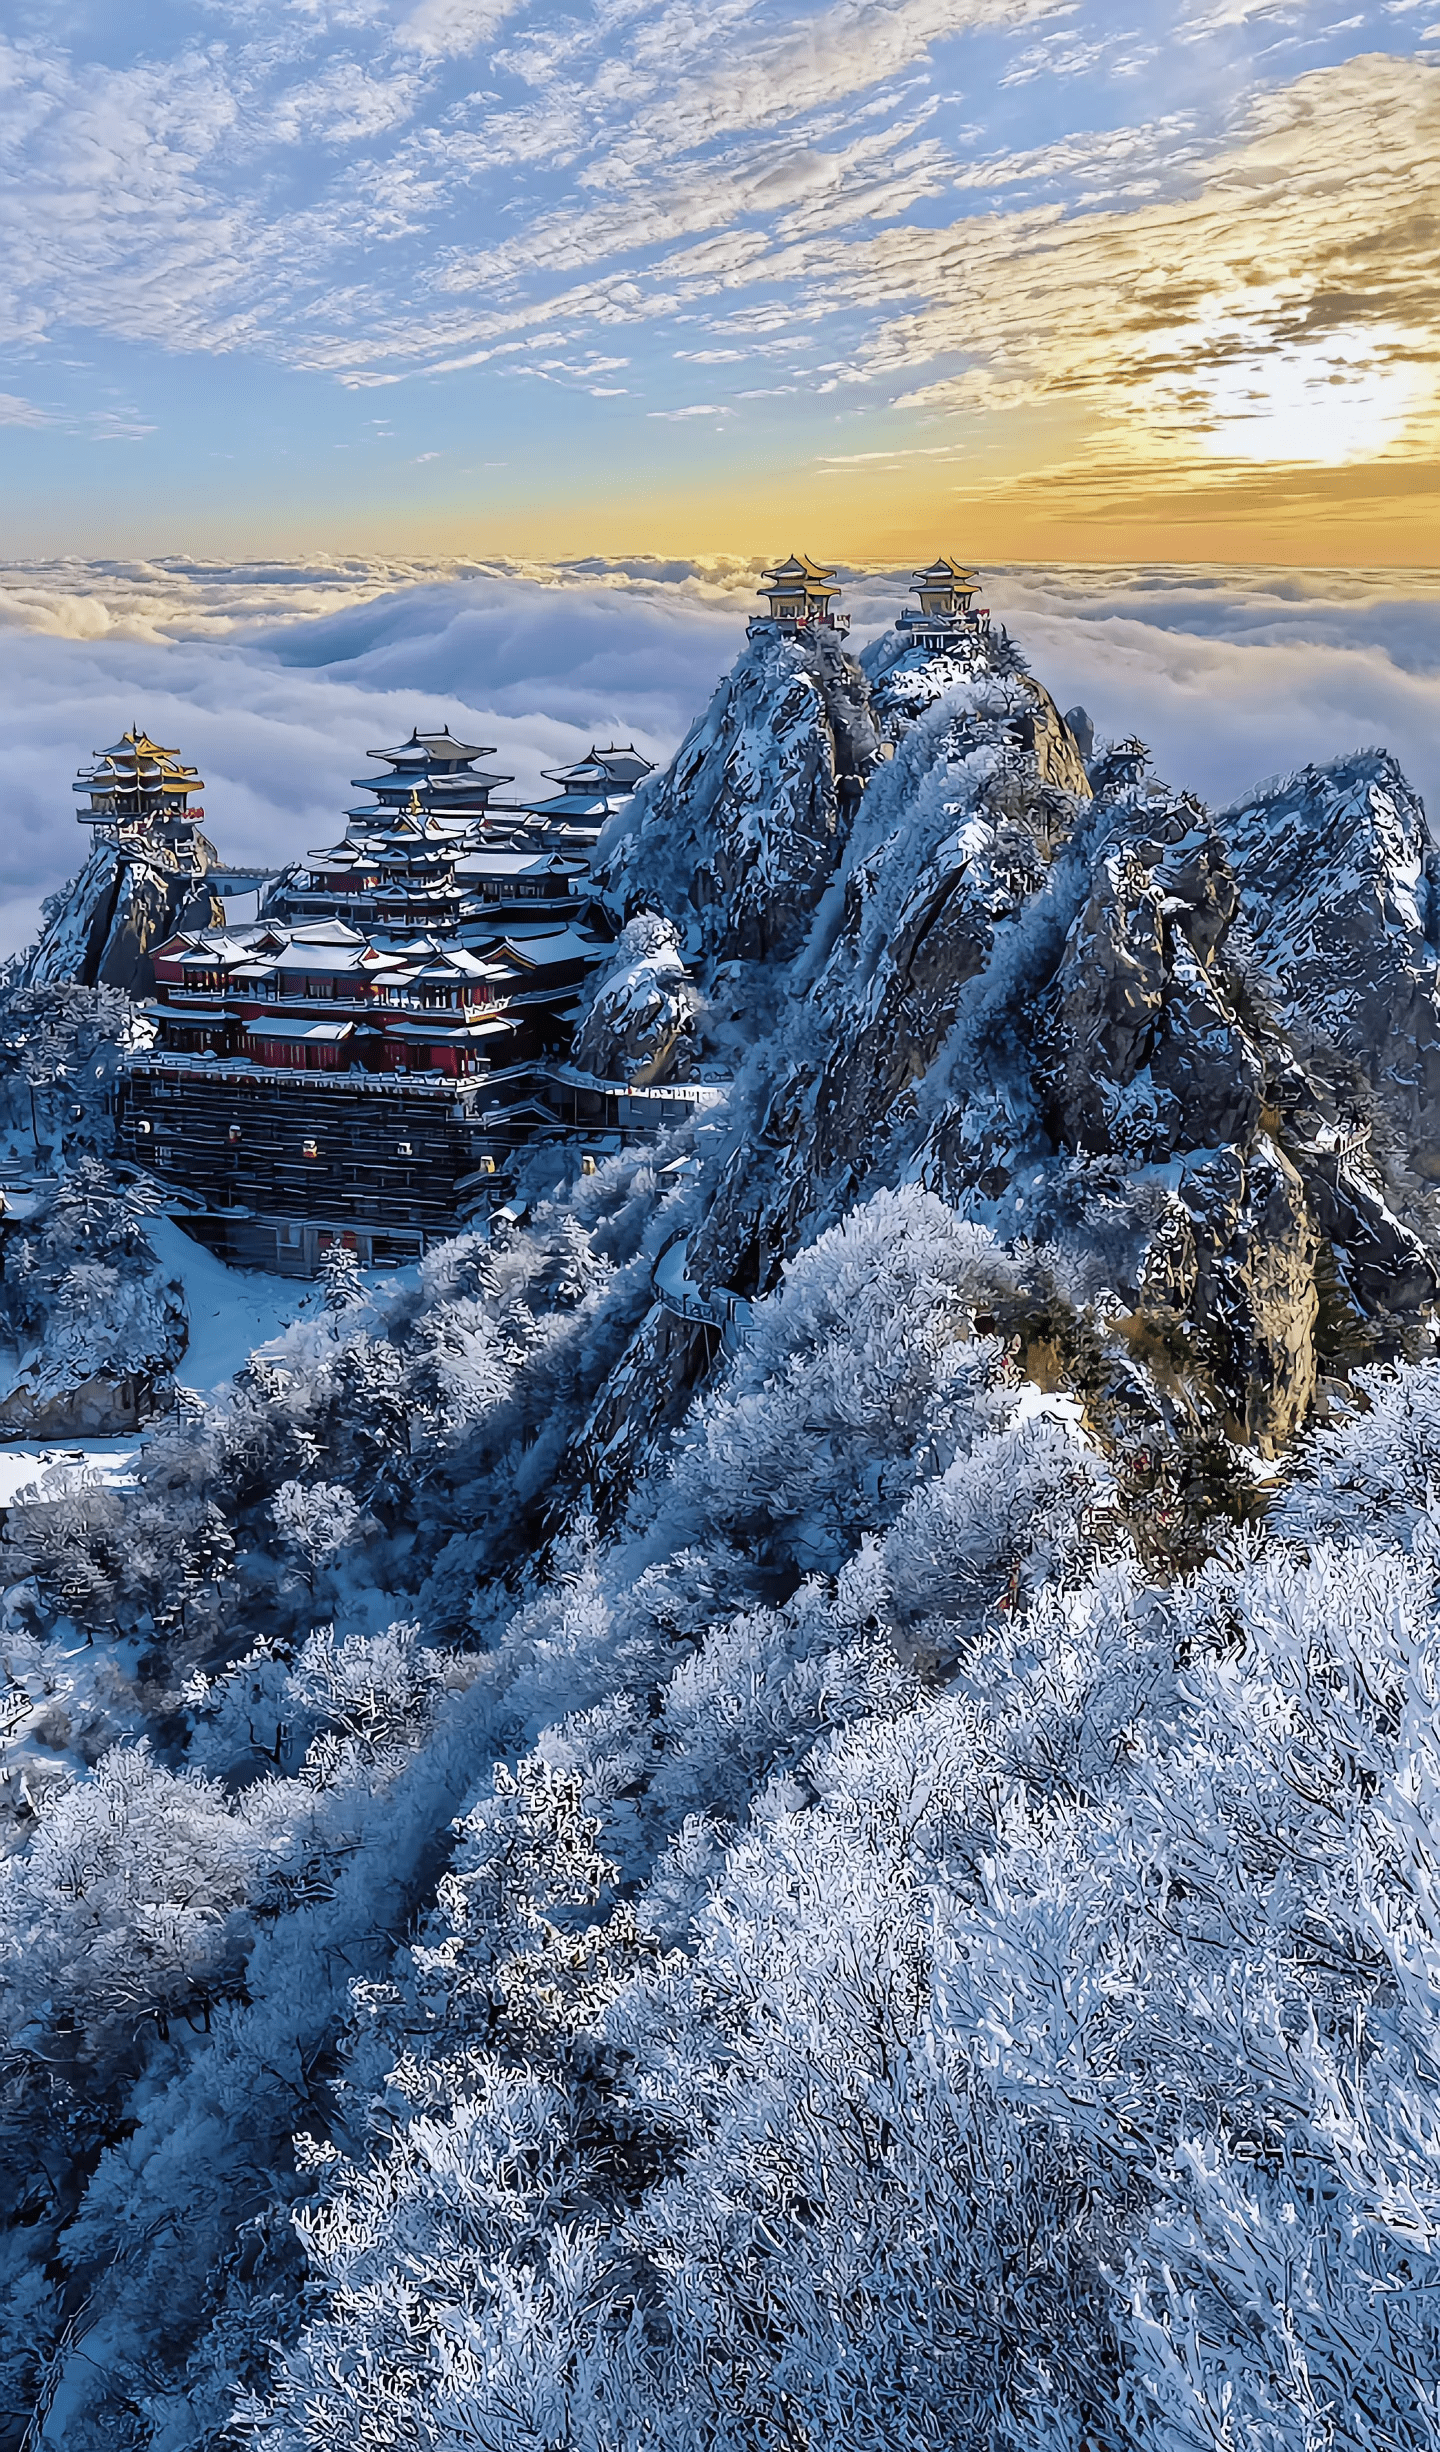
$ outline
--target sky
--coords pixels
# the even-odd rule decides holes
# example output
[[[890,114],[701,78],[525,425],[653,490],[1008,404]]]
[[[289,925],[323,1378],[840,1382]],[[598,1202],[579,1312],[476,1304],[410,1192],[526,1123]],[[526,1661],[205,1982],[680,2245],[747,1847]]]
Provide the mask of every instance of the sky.
[[[594,740],[634,741],[656,762],[667,760],[742,646],[758,572],[740,559],[477,563],[318,557],[280,564],[67,560],[0,566],[0,699],[6,717],[6,822],[0,828],[0,956],[34,935],[41,901],[75,870],[88,845],[70,783],[87,756],[136,721],[200,769],[207,831],[225,859],[279,864],[339,838],[370,754],[431,723],[497,750],[491,763],[533,792],[545,769],[582,755]],[[986,596],[1064,710],[1083,703],[1102,737],[1141,732],[1161,774],[1221,807],[1267,776],[1377,743],[1392,749],[1435,813],[1440,812],[1440,576],[1367,570],[1064,565],[1053,562],[993,569]],[[854,645],[887,628],[907,592],[907,568],[845,572]]]
[[[1407,569],[1439,560],[1440,0],[1174,0],[589,0],[8,0],[0,42],[0,551],[12,557],[724,557],[804,550],[882,567],[943,548],[992,564],[1234,563]]]

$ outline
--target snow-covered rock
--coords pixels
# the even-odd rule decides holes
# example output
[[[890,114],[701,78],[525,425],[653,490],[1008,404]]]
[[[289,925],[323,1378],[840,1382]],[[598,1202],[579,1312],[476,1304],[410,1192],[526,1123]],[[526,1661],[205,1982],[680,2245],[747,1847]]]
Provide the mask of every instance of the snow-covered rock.
[[[121,847],[97,840],[79,873],[45,904],[42,934],[17,962],[14,973],[22,985],[40,985],[65,982],[114,986],[136,997],[148,994],[154,986],[153,950],[181,928],[204,928],[224,921],[223,905],[204,883],[204,872],[215,863],[214,848],[203,835],[187,833],[185,861],[180,861],[163,827],[155,826],[139,842]]]
[[[705,955],[718,959],[785,959],[798,952],[811,914],[831,874],[876,743],[861,669],[833,645],[803,646],[766,627],[759,629],[664,773],[643,787],[599,842],[598,857],[610,894],[621,909],[657,902],[683,926],[696,920]]]
[[[596,1077],[643,1087],[684,1076],[690,1068],[691,1026],[699,1005],[698,993],[686,970],[675,925],[657,913],[640,912],[625,927],[597,983],[590,1004],[575,1033],[572,1050],[574,1065]]]
[[[1178,1419],[1188,1409],[1269,1455],[1306,1419],[1347,1303],[1365,1351],[1422,1319],[1440,1289],[1436,1231],[1404,1170],[1435,1172],[1429,1113],[1440,1082],[1429,863],[1419,806],[1390,761],[1370,755],[1304,777],[1216,820],[1151,774],[1138,743],[1096,758],[1093,791],[1076,733],[1001,631],[942,655],[883,638],[865,652],[872,716],[891,754],[872,767],[849,823],[796,830],[798,739],[816,749],[819,688],[800,651],[760,638],[652,793],[633,865],[681,922],[691,862],[727,902],[706,933],[700,985],[737,912],[774,988],[753,1000],[758,1045],[731,1107],[728,1149],[688,1248],[694,1282],[751,1299],[776,1283],[790,1255],[868,1187],[917,1174],[1012,1237],[1043,1247],[1068,1281],[1106,1286],[1135,1327],[1107,1334],[1096,1400]],[[1353,1111],[1368,1074],[1391,1111],[1393,1147],[1365,1142]],[[742,872],[733,847],[748,826],[755,855]],[[658,856],[663,820],[673,867]]]
[[[1287,1024],[1307,1042],[1313,1039],[1353,1060],[1403,1138],[1412,1165],[1421,1175],[1440,1179],[1440,871],[1421,802],[1388,752],[1368,750],[1321,765],[1312,765],[1220,813],[1217,823],[1229,850],[1245,918]]]

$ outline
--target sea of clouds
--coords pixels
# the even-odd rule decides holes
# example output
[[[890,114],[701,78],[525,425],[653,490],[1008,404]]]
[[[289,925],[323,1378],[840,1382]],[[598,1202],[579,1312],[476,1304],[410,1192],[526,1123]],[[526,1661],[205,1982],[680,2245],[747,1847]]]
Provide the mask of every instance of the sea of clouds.
[[[76,561],[0,566],[0,682],[5,710],[7,821],[0,831],[0,954],[34,935],[41,900],[75,869],[84,850],[70,787],[78,767],[135,721],[197,766],[205,779],[206,828],[228,860],[281,862],[338,836],[368,754],[434,722],[487,745],[523,792],[599,737],[632,740],[656,761],[666,759],[740,646],[757,570],[742,561],[668,562],[639,559],[568,564],[343,560],[240,566]],[[1376,742],[1391,747],[1435,814],[1440,814],[1440,573],[1150,567],[1133,569],[1017,566],[990,573],[987,595],[1063,708],[1082,701],[1102,734],[1141,733],[1163,774],[1219,805],[1268,774]],[[857,642],[886,626],[904,597],[908,572],[843,573]]]

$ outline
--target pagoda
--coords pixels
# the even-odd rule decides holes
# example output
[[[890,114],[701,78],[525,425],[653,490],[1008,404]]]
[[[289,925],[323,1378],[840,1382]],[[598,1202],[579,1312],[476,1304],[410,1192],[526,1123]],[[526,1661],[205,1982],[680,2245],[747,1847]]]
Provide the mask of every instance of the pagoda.
[[[281,879],[267,902],[267,915],[300,922],[319,917],[339,917],[382,938],[397,929],[404,935],[423,925],[431,934],[454,935],[465,893],[454,880],[457,857],[484,837],[492,792],[512,777],[475,769],[474,760],[494,754],[490,747],[458,742],[446,731],[421,736],[417,730],[397,748],[367,752],[374,765],[388,770],[354,779],[354,789],[371,794],[373,803],[349,810],[346,835],[339,844],[312,852]]]
[[[158,745],[136,725],[115,744],[94,754],[94,765],[81,771],[71,789],[90,804],[77,812],[78,822],[96,829],[96,837],[130,849],[145,835],[163,840],[172,859],[177,853],[194,855],[194,836],[204,817],[203,806],[189,807],[191,796],[205,789],[196,769],[183,763],[176,752]]]
[[[990,610],[974,602],[980,583],[976,573],[965,569],[947,555],[938,555],[930,566],[912,572],[912,593],[918,594],[918,607],[908,605],[897,617],[896,627],[908,645],[945,650],[989,628]]]
[[[833,600],[839,593],[835,572],[793,552],[784,561],[763,572],[763,586],[756,592],[768,600],[768,614],[752,617],[750,632],[774,626],[782,636],[808,638],[818,627],[827,626],[842,634],[849,631],[850,615],[833,610]]]
[[[602,750],[593,745],[583,758],[566,767],[545,771],[545,779],[561,787],[556,795],[530,804],[531,813],[544,828],[547,840],[562,849],[591,849],[608,819],[629,799],[654,766],[636,751],[633,743],[622,746],[614,743]]]

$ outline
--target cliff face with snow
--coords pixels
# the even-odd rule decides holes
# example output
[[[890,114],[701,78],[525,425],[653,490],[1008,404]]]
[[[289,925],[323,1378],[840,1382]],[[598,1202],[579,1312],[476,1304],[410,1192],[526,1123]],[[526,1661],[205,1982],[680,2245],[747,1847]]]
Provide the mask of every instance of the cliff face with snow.
[[[713,961],[786,958],[797,953],[816,901],[834,869],[854,801],[877,745],[859,668],[834,645],[806,648],[767,629],[758,633],[687,736],[670,768],[642,790],[599,847],[601,874],[622,910],[640,904],[665,909]]]
[[[1440,1001],[1437,995],[1437,952],[1440,948],[1440,867],[1418,798],[1388,752],[1370,750],[1291,776],[1221,813],[1217,821],[1236,877],[1241,907],[1286,1028],[1319,1067],[1353,1066],[1361,1073],[1417,1172],[1429,1180],[1440,1176]]]
[[[922,1181],[1028,1257],[1035,1317],[1078,1304],[1087,1322],[1066,1364],[1115,1438],[1150,1420],[1185,1438],[1218,1434],[1274,1454],[1306,1420],[1345,1350],[1397,1351],[1440,1290],[1430,1200],[1440,1040],[1430,856],[1420,807],[1389,759],[1372,755],[1312,771],[1216,817],[1133,761],[1094,759],[1095,791],[1074,734],[1004,636],[974,641],[960,657],[908,649],[891,633],[850,686],[890,757],[872,762],[852,816],[825,796],[845,756],[819,679],[794,647],[750,649],[609,861],[616,880],[640,880],[682,925],[696,897],[707,920],[700,985],[728,988],[742,1070],[687,1265],[698,1283],[753,1299],[821,1225],[876,1185]],[[755,964],[748,1009],[723,958],[743,943]],[[711,899],[724,879],[745,913]]]
[[[596,1077],[641,1087],[684,1078],[690,1069],[693,1025],[699,1000],[682,958],[677,928],[657,914],[642,911],[627,923],[614,947],[613,960],[603,969],[576,1030],[572,1048],[573,1064]]]
[[[199,833],[190,838],[198,867],[178,862],[168,840],[157,827],[139,843],[120,848],[97,840],[79,873],[45,905],[45,929],[16,965],[17,980],[26,987],[73,982],[89,986],[114,986],[135,997],[148,995],[154,986],[152,951],[180,928],[201,928],[223,920],[223,906],[204,883],[204,872],[216,862],[213,846]]]

